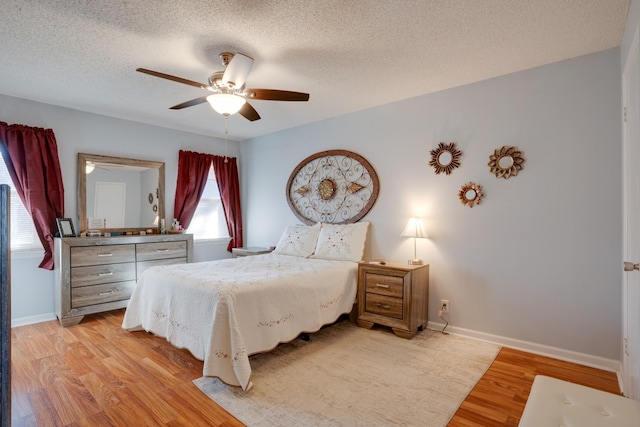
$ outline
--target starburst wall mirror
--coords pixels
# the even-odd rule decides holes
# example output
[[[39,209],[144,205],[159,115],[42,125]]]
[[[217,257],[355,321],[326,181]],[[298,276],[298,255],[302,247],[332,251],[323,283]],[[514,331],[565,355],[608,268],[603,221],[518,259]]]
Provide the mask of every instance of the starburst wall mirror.
[[[456,168],[460,166],[460,156],[462,155],[462,151],[458,150],[455,142],[446,143],[440,142],[437,148],[430,151],[431,156],[431,160],[428,164],[434,168],[435,175],[436,174],[444,173],[448,175]]]
[[[519,171],[523,169],[523,163],[525,159],[522,156],[522,152],[517,149],[517,147],[509,146],[503,146],[503,147],[494,151],[490,158],[488,165],[490,168],[490,172],[494,174],[498,178],[502,178],[507,179],[518,174]]]

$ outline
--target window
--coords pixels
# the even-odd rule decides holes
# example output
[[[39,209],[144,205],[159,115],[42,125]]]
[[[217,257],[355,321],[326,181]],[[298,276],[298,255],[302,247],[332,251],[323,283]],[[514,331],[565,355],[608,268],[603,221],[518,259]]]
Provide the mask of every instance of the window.
[[[220,196],[218,187],[213,169],[211,167],[203,193],[190,224],[187,232],[193,234],[195,240],[223,238],[229,237],[228,229]]]
[[[0,184],[6,184],[11,187],[10,194],[10,206],[11,250],[42,249],[42,245],[37,234],[31,215],[27,211],[22,202],[15,188],[3,159],[0,162]]]

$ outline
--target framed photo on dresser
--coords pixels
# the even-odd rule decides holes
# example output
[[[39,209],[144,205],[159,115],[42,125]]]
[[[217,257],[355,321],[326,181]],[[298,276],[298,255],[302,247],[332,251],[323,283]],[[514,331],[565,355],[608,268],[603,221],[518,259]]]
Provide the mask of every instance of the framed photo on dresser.
[[[72,220],[71,218],[57,218],[56,220],[58,228],[59,236],[62,237],[76,237],[75,232]]]

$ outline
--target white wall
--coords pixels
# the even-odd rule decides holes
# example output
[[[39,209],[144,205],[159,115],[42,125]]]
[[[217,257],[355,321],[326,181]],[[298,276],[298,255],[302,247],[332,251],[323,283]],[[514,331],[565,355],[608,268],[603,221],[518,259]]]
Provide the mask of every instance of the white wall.
[[[166,218],[172,219],[177,172],[178,153],[180,149],[220,155],[225,155],[225,141],[220,139],[147,125],[6,96],[0,95],[0,120],[12,124],[19,124],[53,129],[56,137],[65,193],[65,217],[73,218],[77,230],[77,186],[76,171],[77,153],[81,152],[165,162],[165,207]],[[13,325],[54,318],[53,295],[53,272],[37,268],[42,258],[43,253],[39,252],[12,254],[12,321]],[[226,251],[227,240],[216,245],[211,243],[195,245],[195,256],[198,261],[230,256]],[[239,143],[228,142],[226,154],[232,157],[239,157]],[[212,113],[212,121],[218,117]]]
[[[434,323],[440,298],[450,299],[452,326],[616,361],[620,361],[621,313],[621,105],[619,48],[606,51],[356,113],[246,141],[241,143],[242,187],[246,245],[274,245],[286,225],[299,222],[287,205],[284,191],[289,174],[300,161],[311,154],[328,149],[348,149],[365,157],[375,168],[380,180],[380,197],[364,220],[371,221],[370,247],[365,256],[405,261],[413,256],[413,241],[399,236],[409,216],[423,216],[430,239],[418,242],[418,255],[431,265],[429,319]],[[504,145],[514,145],[524,151],[524,170],[510,180],[498,179],[488,171],[489,154]],[[461,167],[448,176],[435,174],[429,165],[429,152],[440,142],[455,141],[463,152]],[[470,210],[458,201],[457,190],[469,180],[483,185],[485,196],[480,205]]]

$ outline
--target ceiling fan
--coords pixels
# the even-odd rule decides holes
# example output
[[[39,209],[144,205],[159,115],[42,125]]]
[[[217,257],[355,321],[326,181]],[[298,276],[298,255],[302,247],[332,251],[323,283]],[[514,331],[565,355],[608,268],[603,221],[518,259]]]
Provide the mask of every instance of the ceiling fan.
[[[207,85],[194,81],[143,68],[137,68],[136,71],[207,90],[213,93],[173,106],[169,109],[178,110],[208,102],[215,111],[222,115],[227,116],[238,113],[250,121],[260,120],[260,116],[254,108],[248,103],[246,99],[277,101],[309,101],[309,93],[269,89],[259,89],[253,88],[245,89],[245,83],[253,65],[254,59],[241,53],[222,52],[220,56],[221,62],[225,67],[224,71],[213,72],[209,77]]]

